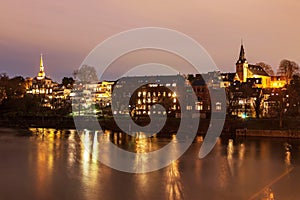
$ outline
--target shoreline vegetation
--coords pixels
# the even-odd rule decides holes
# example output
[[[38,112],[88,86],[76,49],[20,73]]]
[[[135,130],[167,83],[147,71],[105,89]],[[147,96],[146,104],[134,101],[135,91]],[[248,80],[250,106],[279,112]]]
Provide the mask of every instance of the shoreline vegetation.
[[[222,133],[223,136],[240,136],[245,137],[249,136],[268,137],[277,137],[300,138],[300,118],[287,118],[282,120],[283,125],[280,129],[280,119],[262,119],[264,118],[256,119],[250,118],[246,119],[226,118]],[[15,116],[13,117],[0,117],[0,127],[3,128],[30,129],[28,128],[52,128],[60,130],[63,129],[76,129],[73,117],[41,116],[19,117]],[[180,123],[180,119],[174,118],[168,118],[166,123],[162,130],[158,134],[158,136],[169,136],[177,132]],[[103,130],[110,130],[114,132],[122,132],[116,124],[113,118],[101,118],[97,120]],[[205,135],[210,123],[210,119],[200,119],[197,135]],[[142,126],[147,125],[150,121],[146,118],[142,119],[139,119],[136,123]],[[87,118],[82,117],[83,123]]]

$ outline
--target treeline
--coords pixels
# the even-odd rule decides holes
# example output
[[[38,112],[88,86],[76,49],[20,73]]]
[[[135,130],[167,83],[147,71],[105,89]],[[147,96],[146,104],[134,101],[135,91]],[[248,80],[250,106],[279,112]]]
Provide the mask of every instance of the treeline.
[[[59,104],[64,105],[56,108],[55,110],[55,105],[52,109],[48,107],[43,106],[45,98],[45,95],[34,95],[26,93],[29,86],[29,82],[21,76],[18,76],[11,78],[5,73],[0,73],[0,117],[33,116],[65,116],[72,112],[71,107],[71,102],[66,100],[50,99],[52,105]],[[67,87],[74,83],[73,78],[64,77],[59,85]]]

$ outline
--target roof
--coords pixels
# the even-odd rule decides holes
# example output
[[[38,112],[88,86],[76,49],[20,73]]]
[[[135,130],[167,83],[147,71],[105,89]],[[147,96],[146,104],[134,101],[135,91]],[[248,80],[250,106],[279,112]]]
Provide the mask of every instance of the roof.
[[[250,70],[253,74],[265,76],[269,76],[262,67],[257,65],[253,65],[249,64],[248,66],[249,72]]]
[[[225,81],[234,82],[236,74],[237,73],[221,73],[222,80]]]
[[[192,81],[191,85],[194,86],[205,86],[206,85],[205,81],[201,78],[202,79],[197,79],[193,81]]]
[[[286,77],[284,76],[271,76],[271,81],[286,81]]]

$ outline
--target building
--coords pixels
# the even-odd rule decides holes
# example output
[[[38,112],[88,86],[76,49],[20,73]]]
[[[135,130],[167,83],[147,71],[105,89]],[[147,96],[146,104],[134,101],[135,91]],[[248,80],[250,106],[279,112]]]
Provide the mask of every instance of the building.
[[[179,75],[175,75],[173,76],[146,76],[128,77],[124,77],[118,80],[114,86],[113,92],[114,110],[115,115],[129,114],[135,117],[141,117],[149,115],[165,115],[173,117],[180,117],[181,111],[182,109],[188,112],[194,110],[195,106],[195,102],[191,103],[189,95],[192,94],[192,89],[188,81],[183,76]],[[166,110],[156,110],[156,104],[162,105]],[[129,102],[129,108],[124,105],[123,100],[128,98]],[[185,99],[182,105],[179,104],[179,98]]]
[[[66,100],[69,100],[69,97],[71,90],[70,88],[66,88],[61,84],[56,83],[52,79],[47,76],[46,76],[44,63],[43,60],[43,56],[41,53],[40,58],[40,62],[39,71],[36,77],[32,78],[27,78],[26,81],[26,86],[27,92],[25,92],[29,95],[32,95],[40,98],[41,103],[42,107],[46,107],[52,109],[60,109],[66,107]],[[68,103],[70,104],[70,100]]]
[[[236,72],[240,82],[247,82],[247,79],[256,79],[257,83],[257,87],[263,88],[267,88],[270,87],[271,82],[271,78],[270,77],[261,66],[250,64],[249,65],[245,55],[245,51],[243,45],[244,44],[241,44],[240,55],[239,53],[239,58],[236,63]]]
[[[246,56],[243,44],[241,44],[240,52],[239,57],[236,63],[236,73],[241,83],[242,82],[253,82],[255,86],[255,87],[262,88],[280,88],[284,87],[287,83],[287,78],[283,76],[271,76],[260,66],[252,64],[249,64],[246,58]]]
[[[52,98],[53,88],[56,83],[53,82],[51,78],[47,77],[45,73],[45,70],[43,62],[43,56],[41,53],[40,60],[40,65],[38,74],[36,77],[27,79],[28,85],[27,92],[28,94],[39,95],[45,95],[49,97],[50,98]]]

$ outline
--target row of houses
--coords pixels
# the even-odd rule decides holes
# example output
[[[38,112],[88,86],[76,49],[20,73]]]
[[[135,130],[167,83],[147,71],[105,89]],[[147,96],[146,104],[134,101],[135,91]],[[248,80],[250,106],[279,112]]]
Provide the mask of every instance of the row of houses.
[[[73,114],[81,115],[90,114],[103,114],[103,110],[113,108],[111,114],[129,114],[133,116],[156,115],[167,115],[175,117],[180,116],[181,110],[200,112],[203,118],[209,117],[211,112],[224,112],[225,108],[228,115],[240,117],[275,117],[286,111],[289,106],[289,97],[285,86],[291,81],[283,76],[269,76],[261,66],[248,64],[245,54],[244,48],[242,43],[239,57],[236,63],[236,71],[232,73],[210,72],[203,74],[199,74],[164,76],[152,76],[124,77],[116,81],[104,81],[96,83],[82,83],[79,81],[69,87],[60,85],[45,76],[43,61],[42,56],[40,62],[40,70],[37,77],[30,80],[27,89],[27,93],[34,95],[44,95],[45,99],[44,106],[48,106],[54,108],[51,104],[51,99],[58,101],[66,100],[73,103]],[[164,105],[165,110],[161,111],[154,108],[158,104]],[[226,93],[226,98],[221,98],[221,92]]]

